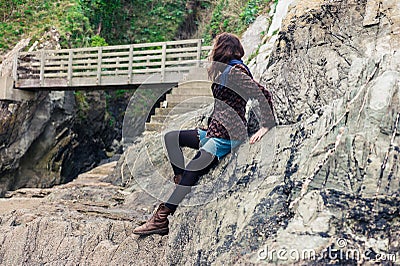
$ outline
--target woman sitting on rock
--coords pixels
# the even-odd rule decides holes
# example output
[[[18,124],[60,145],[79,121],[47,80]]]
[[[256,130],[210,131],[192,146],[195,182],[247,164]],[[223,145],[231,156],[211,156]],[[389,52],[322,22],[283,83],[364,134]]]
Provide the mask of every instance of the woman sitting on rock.
[[[267,90],[253,79],[249,69],[241,59],[244,54],[244,50],[237,36],[227,33],[222,33],[216,38],[211,56],[212,63],[208,70],[209,76],[213,82],[211,87],[214,99],[214,110],[209,120],[208,129],[200,129],[173,131],[169,132],[165,135],[166,149],[175,175],[173,180],[177,185],[174,191],[166,203],[161,203],[152,217],[144,224],[134,229],[133,233],[140,235],[145,235],[157,233],[162,234],[168,233],[168,221],[167,216],[174,213],[178,205],[191,190],[191,186],[196,184],[200,176],[206,173],[217,164],[220,159],[248,138],[245,115],[247,100],[251,98],[258,99],[261,112],[260,123],[261,127],[250,139],[251,145],[261,139],[275,123],[272,107],[271,96]],[[199,150],[195,156],[185,168],[184,163],[184,156],[180,147],[188,147]]]

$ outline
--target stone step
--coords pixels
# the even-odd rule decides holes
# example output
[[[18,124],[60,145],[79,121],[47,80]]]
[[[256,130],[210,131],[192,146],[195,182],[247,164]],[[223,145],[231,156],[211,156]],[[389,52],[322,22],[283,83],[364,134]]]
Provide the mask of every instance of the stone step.
[[[212,96],[198,95],[177,95],[167,94],[166,96],[166,100],[168,103],[177,102],[179,102],[177,103],[187,101],[194,102],[203,102],[207,103],[209,102],[213,102],[213,100]]]
[[[174,126],[174,125],[168,123],[152,122],[146,122],[145,125],[145,130],[148,131],[154,131],[161,132],[167,130],[172,130],[177,128],[177,125]],[[169,128],[167,127],[170,126]]]
[[[163,123],[168,121],[168,118],[172,117],[168,115],[152,115],[151,117],[151,121],[149,122],[154,123]]]
[[[155,111],[155,115],[160,115],[177,114],[183,114],[195,110],[195,108],[186,107],[186,108],[177,107],[175,108],[169,107],[167,108],[156,108]]]
[[[193,88],[186,88],[176,87],[175,89],[174,87],[171,93],[173,95],[204,95],[208,96],[208,95],[212,96],[212,92],[210,87],[200,88],[201,87]]]
[[[167,123],[178,117],[178,115],[153,115],[150,122],[153,123]],[[194,111],[193,109],[192,111]]]
[[[212,82],[208,81],[186,81],[188,82],[183,82],[178,84],[178,87],[183,88],[211,88]]]
[[[182,127],[185,128],[185,122],[184,124],[180,123],[183,121],[174,120],[178,118],[178,116],[157,116],[153,115],[151,118],[151,121],[146,123],[145,126],[146,131],[156,131],[160,132],[164,130],[171,130]],[[194,116],[190,119],[195,119],[196,117]]]
[[[205,100],[198,99],[189,100],[178,102],[177,101],[167,102],[167,108],[188,108],[193,110],[205,107],[206,106],[213,103],[213,99],[209,98],[211,99]],[[164,102],[162,102],[161,104],[160,102],[160,107],[163,107]]]
[[[189,81],[194,80],[192,81],[203,80],[207,80],[208,76],[207,69],[203,67],[195,67],[197,68],[192,68],[190,69],[188,74],[185,75],[185,79]]]
[[[164,128],[164,124],[160,123],[152,123],[154,122],[147,123],[146,121],[145,126],[145,130],[148,131],[156,131],[161,132],[163,129]]]
[[[211,88],[212,83],[206,80],[198,80],[194,81],[186,81],[179,84],[178,87],[173,88],[171,92],[166,95],[166,100],[160,103],[160,107],[155,109],[155,114],[151,116],[150,122],[145,124],[146,131],[156,131],[160,132],[168,126],[171,116],[179,114],[183,114],[200,109],[214,102],[212,95]]]
[[[155,115],[151,116],[151,120],[150,123],[159,123],[168,124],[172,122],[176,119],[183,114],[177,114],[173,115]],[[196,116],[194,114],[193,118]],[[191,110],[194,111],[196,110]],[[193,113],[195,114],[197,113]]]

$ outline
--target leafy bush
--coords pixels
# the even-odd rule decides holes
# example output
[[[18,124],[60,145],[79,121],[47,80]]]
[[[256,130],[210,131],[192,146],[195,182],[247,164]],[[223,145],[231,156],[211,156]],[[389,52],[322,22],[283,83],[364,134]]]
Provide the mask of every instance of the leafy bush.
[[[96,35],[91,38],[91,47],[108,46],[108,44],[105,40],[105,39],[99,36],[100,35]]]
[[[237,34],[239,35],[243,33],[246,28],[253,22],[260,13],[266,12],[269,7],[269,5],[272,0],[218,0],[215,5],[209,25],[206,27],[206,31],[204,34],[204,38],[206,43],[210,44],[212,40],[216,35],[225,31]]]
[[[75,4],[69,8],[65,16],[61,22],[60,28],[61,38],[61,42],[60,44],[64,47],[70,47],[68,48],[77,47],[84,47],[89,46],[90,36],[92,32],[89,20],[84,14],[82,8],[79,4]]]
[[[120,44],[137,43],[161,41],[173,40],[177,34],[178,29],[183,22],[186,15],[189,11],[186,10],[186,4],[189,0],[134,0],[130,1],[126,0],[80,0],[85,14],[90,20],[94,32],[101,36],[110,44]]]
[[[131,19],[131,26],[127,36],[131,42],[136,43],[149,42],[166,41],[173,40],[177,34],[180,26],[184,21],[186,13],[186,4],[187,0],[167,0],[165,1],[158,0],[146,1],[134,7],[140,12],[135,12],[134,16]]]
[[[261,0],[250,0],[247,4],[245,8],[240,15],[241,21],[242,19],[243,24],[248,25],[252,23],[255,19],[259,12],[259,7],[261,3]]]
[[[11,48],[22,38],[31,37],[33,42],[41,37],[45,31],[49,30],[53,26],[60,30],[61,37],[61,43],[63,47],[79,47],[87,45],[88,36],[92,35],[90,24],[88,19],[84,14],[79,4],[78,0],[0,0],[0,54]]]
[[[215,36],[224,31],[232,32],[240,35],[257,16],[268,8],[270,2],[275,0],[0,0],[0,54],[14,46],[23,37],[33,37],[32,42],[40,38],[44,32],[54,26],[60,31],[60,41],[63,48],[110,45],[174,40],[180,35],[179,30],[186,26],[191,28],[199,26],[199,31],[196,36],[203,37],[209,45]],[[200,25],[201,21],[195,21],[189,24],[187,20],[188,16],[194,16],[196,20],[201,16],[208,18]],[[202,12],[200,16],[197,12]]]

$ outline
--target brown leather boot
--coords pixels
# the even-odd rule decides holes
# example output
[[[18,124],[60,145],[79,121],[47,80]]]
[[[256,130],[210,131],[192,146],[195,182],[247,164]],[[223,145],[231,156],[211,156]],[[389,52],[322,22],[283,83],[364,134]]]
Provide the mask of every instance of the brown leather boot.
[[[177,174],[179,175],[174,175],[173,180],[175,184],[179,184],[182,178],[182,174]]]
[[[169,229],[168,226],[169,222],[167,216],[174,213],[172,212],[175,212],[167,207],[166,207],[164,203],[161,203],[154,214],[153,215],[146,223],[138,227],[133,230],[133,233],[139,235],[160,234],[168,234]]]

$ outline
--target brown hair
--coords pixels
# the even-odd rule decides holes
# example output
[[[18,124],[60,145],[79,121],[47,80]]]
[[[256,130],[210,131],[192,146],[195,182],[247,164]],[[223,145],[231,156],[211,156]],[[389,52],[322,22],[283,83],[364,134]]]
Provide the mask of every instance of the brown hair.
[[[225,64],[228,64],[232,59],[236,59],[240,60],[244,54],[244,50],[242,45],[239,39],[236,35],[229,33],[224,32],[218,35],[217,36],[214,42],[214,46],[210,56],[210,60],[212,61],[211,65],[208,69],[208,75],[213,82],[217,76],[225,69]]]

